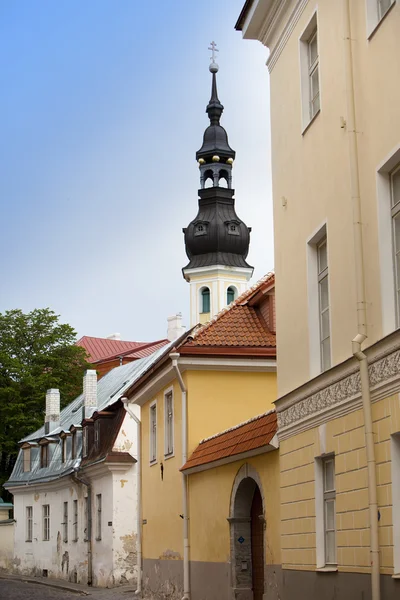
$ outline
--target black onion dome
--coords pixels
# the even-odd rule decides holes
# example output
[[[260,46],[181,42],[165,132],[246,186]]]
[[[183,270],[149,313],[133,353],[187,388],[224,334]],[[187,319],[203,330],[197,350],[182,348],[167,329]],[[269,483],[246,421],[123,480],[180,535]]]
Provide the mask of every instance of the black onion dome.
[[[205,130],[202,147],[196,153],[196,160],[202,158],[209,162],[213,155],[217,155],[224,159],[235,158],[235,151],[229,146],[227,132],[220,124],[220,118],[224,109],[218,98],[216,79],[216,73],[212,72],[212,86],[211,97],[206,109],[210,120],[210,126]]]
[[[249,248],[250,236],[250,229],[238,217],[235,211],[233,198],[234,190],[220,187],[214,187],[199,190],[199,210],[197,216],[184,231],[185,247],[189,262],[184,270],[207,266],[218,265],[247,268],[253,269],[246,261]]]

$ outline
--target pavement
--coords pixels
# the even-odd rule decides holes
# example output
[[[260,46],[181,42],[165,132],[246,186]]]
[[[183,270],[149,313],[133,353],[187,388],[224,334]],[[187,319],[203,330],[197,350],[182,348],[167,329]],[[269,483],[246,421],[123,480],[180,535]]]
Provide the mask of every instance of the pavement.
[[[138,598],[135,594],[136,587],[128,584],[113,588],[93,588],[86,585],[72,583],[64,580],[52,579],[40,577],[28,577],[0,572],[0,600],[68,600],[77,599],[77,597],[86,597],[100,600],[125,600]]]

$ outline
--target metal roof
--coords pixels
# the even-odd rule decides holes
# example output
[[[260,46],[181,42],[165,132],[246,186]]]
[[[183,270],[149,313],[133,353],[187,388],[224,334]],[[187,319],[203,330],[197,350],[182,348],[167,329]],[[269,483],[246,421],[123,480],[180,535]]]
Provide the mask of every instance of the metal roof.
[[[20,450],[10,478],[4,487],[10,487],[50,481],[71,473],[81,464],[81,436],[77,436],[76,458],[62,462],[61,458],[62,446],[59,435],[63,431],[68,431],[72,425],[80,426],[82,419],[83,393],[61,411],[60,420],[60,426],[50,431],[46,435],[44,426],[24,438],[19,442],[36,442],[43,438],[56,437],[59,443],[51,444],[49,466],[44,468],[40,467],[40,446],[31,447],[31,470],[24,473],[23,456],[24,451]],[[130,386],[139,378],[162,356],[170,351],[176,340],[160,348],[151,355],[141,359],[113,369],[98,381],[97,395],[98,405],[93,411],[105,409],[119,400]]]

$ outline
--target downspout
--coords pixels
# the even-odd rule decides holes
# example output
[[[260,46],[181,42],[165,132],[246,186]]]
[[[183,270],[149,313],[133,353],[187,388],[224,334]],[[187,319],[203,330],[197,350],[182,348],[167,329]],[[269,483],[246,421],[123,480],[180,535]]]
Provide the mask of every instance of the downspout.
[[[351,198],[353,214],[353,230],[355,262],[356,292],[357,326],[358,333],[352,341],[352,353],[359,362],[366,446],[369,502],[371,574],[371,582],[372,600],[380,600],[380,565],[378,531],[378,513],[375,452],[373,432],[370,387],[367,358],[360,345],[367,339],[367,323],[365,289],[365,277],[363,256],[361,206],[359,180],[358,153],[355,110],[354,85],[352,55],[350,13],[350,5],[349,0],[343,0],[344,28],[344,35],[347,117],[347,131],[349,142],[349,149],[351,188]]]
[[[133,418],[136,423],[137,429],[137,505],[137,563],[138,567],[137,578],[137,588],[134,594],[140,596],[142,591],[142,498],[141,475],[141,421],[133,412],[129,405],[128,398],[122,397],[121,399],[124,405],[126,412]]]
[[[184,592],[182,600],[190,600],[189,558],[190,554],[189,537],[188,508],[188,499],[187,476],[182,472],[183,512],[183,545],[184,549],[183,566]],[[179,353],[171,353],[170,356],[179,384],[182,394],[182,465],[186,464],[187,458],[188,439],[187,432],[187,390],[185,385],[178,365]]]
[[[87,541],[88,567],[88,585],[92,587],[93,579],[92,552],[92,488],[91,484],[88,480],[83,477],[78,475],[79,466],[78,468],[77,466],[72,474],[73,479],[79,484],[85,485],[87,489],[87,516],[88,520]]]

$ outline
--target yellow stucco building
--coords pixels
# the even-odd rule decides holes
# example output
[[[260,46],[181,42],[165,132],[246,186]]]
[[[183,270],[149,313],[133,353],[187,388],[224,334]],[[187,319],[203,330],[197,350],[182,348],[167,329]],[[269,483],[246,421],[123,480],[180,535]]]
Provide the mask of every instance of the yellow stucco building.
[[[277,322],[278,388],[277,410],[280,447],[282,582],[280,598],[366,598],[391,600],[400,597],[400,496],[399,477],[400,303],[399,299],[400,163],[400,90],[399,67],[400,45],[400,2],[390,0],[246,0],[236,26],[246,39],[257,39],[269,49],[268,66],[271,95],[272,156]]]
[[[127,393],[128,403],[141,405],[141,549],[143,569],[141,588],[149,594],[163,594],[172,599],[187,597],[197,600],[262,598],[266,587],[276,587],[280,577],[279,466],[276,413],[273,406],[276,395],[276,367],[274,305],[274,275],[268,275],[209,322],[184,335],[153,364],[151,370],[140,377]]]

